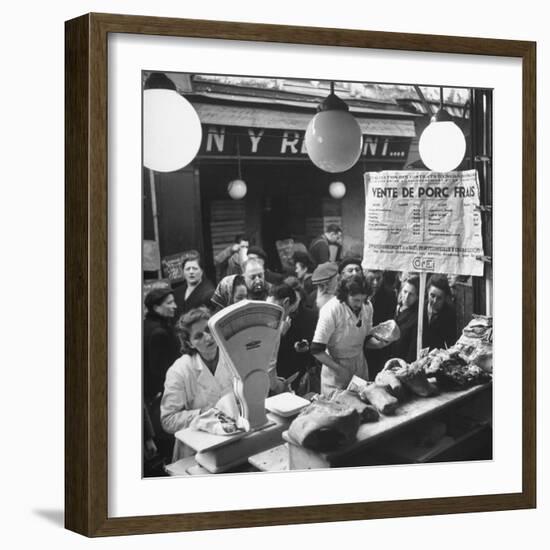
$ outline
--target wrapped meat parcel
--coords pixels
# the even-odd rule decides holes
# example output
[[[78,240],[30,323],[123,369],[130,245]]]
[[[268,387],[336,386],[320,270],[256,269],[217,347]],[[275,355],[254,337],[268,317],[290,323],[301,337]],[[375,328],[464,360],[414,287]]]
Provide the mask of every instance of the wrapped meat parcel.
[[[348,390],[336,390],[330,395],[330,400],[352,407],[359,413],[361,422],[362,423],[379,421],[379,411],[373,406],[366,403],[362,400],[357,392]]]
[[[321,397],[319,397],[301,412],[290,425],[287,434],[289,438],[297,444],[312,450],[323,452],[328,452],[346,445],[354,441],[360,424],[360,416],[356,409],[347,405]]]
[[[400,339],[400,330],[396,322],[392,319],[379,323],[379,324],[373,327],[369,333],[370,336],[374,336],[379,339],[388,343],[392,343]]]

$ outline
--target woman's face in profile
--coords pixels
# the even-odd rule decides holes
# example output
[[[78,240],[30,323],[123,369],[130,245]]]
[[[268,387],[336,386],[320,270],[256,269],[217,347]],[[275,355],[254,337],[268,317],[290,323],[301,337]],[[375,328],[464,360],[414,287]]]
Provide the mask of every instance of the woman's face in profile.
[[[400,300],[403,307],[406,308],[411,308],[417,303],[418,299],[418,294],[416,290],[415,286],[409,283],[404,283],[403,287],[402,287]]]

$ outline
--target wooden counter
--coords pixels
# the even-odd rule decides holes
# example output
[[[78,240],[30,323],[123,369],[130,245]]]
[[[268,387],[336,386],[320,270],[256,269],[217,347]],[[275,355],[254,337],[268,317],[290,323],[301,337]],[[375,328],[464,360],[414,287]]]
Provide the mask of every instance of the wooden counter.
[[[356,440],[351,444],[328,453],[322,453],[309,450],[295,444],[288,438],[287,433],[283,431],[283,438],[288,442],[250,457],[249,462],[262,471],[276,471],[292,469],[307,469],[329,467],[345,463],[350,456],[360,454],[364,449],[369,449],[382,440],[386,441],[396,434],[413,430],[425,420],[447,414],[452,414],[454,410],[466,408],[472,403],[473,416],[483,416],[472,430],[473,434],[479,432],[480,427],[490,422],[492,410],[492,384],[488,383],[460,391],[444,392],[432,397],[415,397],[401,404],[393,416],[381,415],[378,422],[362,424],[358,431]],[[440,450],[445,450],[460,441],[447,435],[447,439],[442,438],[438,443],[442,449],[433,448],[419,451],[418,457],[411,451],[407,462],[423,461],[435,457]],[[483,414],[478,411],[484,409]],[[483,404],[479,405],[480,399]]]

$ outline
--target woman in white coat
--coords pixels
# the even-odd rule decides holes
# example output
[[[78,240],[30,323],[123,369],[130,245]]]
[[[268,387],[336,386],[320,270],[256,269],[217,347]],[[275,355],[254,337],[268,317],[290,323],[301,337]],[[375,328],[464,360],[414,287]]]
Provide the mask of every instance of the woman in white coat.
[[[361,276],[354,276],[347,279],[343,279],[339,283],[336,295],[327,302],[321,309],[311,347],[311,353],[322,364],[321,377],[321,394],[328,396],[336,389],[345,389],[354,375],[368,381],[368,366],[363,350],[363,346],[372,327],[373,309],[368,299],[370,292],[369,283]],[[367,346],[380,349],[388,343],[369,336]]]
[[[161,421],[164,431],[173,434],[188,426],[195,417],[215,406],[222,396],[232,391],[233,385],[233,376],[209,330],[208,323],[211,314],[207,308],[201,307],[189,311],[180,318],[176,326],[176,330],[181,342],[183,354],[167,371],[161,405]],[[173,461],[193,453],[177,440],[176,440]]]

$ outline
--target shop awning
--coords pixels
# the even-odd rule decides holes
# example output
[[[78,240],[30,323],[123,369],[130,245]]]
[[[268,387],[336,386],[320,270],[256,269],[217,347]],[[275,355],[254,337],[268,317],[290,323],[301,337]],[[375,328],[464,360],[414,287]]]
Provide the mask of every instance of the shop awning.
[[[314,113],[303,113],[238,106],[228,106],[193,102],[194,107],[197,111],[202,124],[208,124],[222,126],[234,126],[305,131]],[[368,135],[405,137],[415,137],[415,128],[413,120],[369,117],[361,117],[359,113],[352,111],[362,130],[363,134]]]

